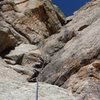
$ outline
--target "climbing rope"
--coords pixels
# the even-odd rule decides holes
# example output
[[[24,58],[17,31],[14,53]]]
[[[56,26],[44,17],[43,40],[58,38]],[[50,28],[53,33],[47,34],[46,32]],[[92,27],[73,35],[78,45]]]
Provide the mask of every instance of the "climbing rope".
[[[37,78],[36,80],[36,100],[38,100],[39,92],[39,83]]]
[[[36,79],[36,100],[39,100],[39,85],[38,76]],[[44,59],[43,62],[40,72],[40,74],[43,69],[45,64],[45,63]]]

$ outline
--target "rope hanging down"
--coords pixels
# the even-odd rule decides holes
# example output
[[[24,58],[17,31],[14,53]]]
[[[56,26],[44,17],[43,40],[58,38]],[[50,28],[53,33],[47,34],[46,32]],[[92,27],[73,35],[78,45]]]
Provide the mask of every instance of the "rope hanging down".
[[[36,100],[38,100],[39,92],[39,83],[37,78],[36,80]]]
[[[39,85],[38,76],[36,79],[36,100],[39,100]],[[43,59],[43,63],[41,69],[40,74],[41,72],[42,71],[45,64],[45,61]]]

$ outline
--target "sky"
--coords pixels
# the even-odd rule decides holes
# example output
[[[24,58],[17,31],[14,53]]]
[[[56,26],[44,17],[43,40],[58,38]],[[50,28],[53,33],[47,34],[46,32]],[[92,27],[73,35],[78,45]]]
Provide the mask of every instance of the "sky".
[[[55,4],[64,12],[65,16],[69,16],[73,14],[73,12],[77,10],[89,1],[91,0],[52,0],[54,4]]]

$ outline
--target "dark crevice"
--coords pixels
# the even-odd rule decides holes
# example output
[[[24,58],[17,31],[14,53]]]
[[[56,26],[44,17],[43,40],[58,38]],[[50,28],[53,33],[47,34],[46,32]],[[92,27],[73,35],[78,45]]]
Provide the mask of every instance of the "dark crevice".
[[[30,0],[23,0],[23,1],[16,3],[15,4],[15,5],[19,5],[28,1]]]
[[[20,56],[16,62],[16,64],[22,65],[21,64],[23,59],[24,54],[20,55]]]
[[[24,33],[16,27],[12,25],[12,26],[16,32],[17,32],[24,37],[29,41],[30,44],[31,42],[31,40],[29,36]]]
[[[71,70],[63,72],[61,76],[57,78],[57,79],[54,84],[55,85],[60,86],[61,87],[68,78],[72,75],[78,72],[81,67],[82,66],[75,66],[77,67],[73,67],[69,69]]]
[[[73,20],[71,19],[70,19],[66,21],[65,24],[67,24]]]
[[[57,15],[59,22],[60,20],[61,25],[64,26],[65,24],[65,20],[63,19],[62,18],[58,13],[55,14]]]
[[[34,74],[30,77],[32,78],[27,78],[27,81],[30,82],[36,82],[36,79],[39,74],[40,73],[36,70],[34,70]]]
[[[5,57],[5,55],[9,54],[12,49],[13,51],[15,47],[10,47],[8,48],[7,48],[0,53],[1,58],[2,57]]]
[[[90,61],[92,60],[86,59],[82,59],[80,63],[81,66],[84,66],[90,64]]]
[[[78,30],[79,31],[81,31],[89,26],[90,25],[85,25],[81,26]]]
[[[45,60],[40,57],[40,61],[41,59],[40,63],[37,63],[31,67],[35,68],[33,70],[33,75],[31,77],[27,78],[27,81],[30,82],[36,82],[36,81],[38,77],[38,76],[47,64]]]

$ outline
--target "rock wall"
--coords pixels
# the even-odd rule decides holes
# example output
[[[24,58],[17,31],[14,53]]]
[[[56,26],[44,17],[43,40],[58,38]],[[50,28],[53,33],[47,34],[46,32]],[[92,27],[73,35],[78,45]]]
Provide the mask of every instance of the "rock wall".
[[[46,38],[52,34],[53,34],[59,30],[61,26],[62,22],[62,19],[64,22],[64,17],[60,17],[62,18],[59,20],[58,15],[60,16],[58,12],[57,12],[49,0],[49,4],[43,1],[33,0],[34,1],[30,0],[25,0],[19,1],[14,0],[14,2],[10,1],[2,1],[0,5],[1,5],[1,6],[2,11],[1,12],[3,17],[5,21],[11,25],[13,26],[11,27],[13,27],[15,31],[19,32],[21,36],[22,35],[25,38],[30,42],[34,44],[35,44],[36,41],[34,40],[35,37],[40,38],[37,41],[41,40],[41,41],[45,38]]]
[[[35,100],[36,95],[37,79],[39,82],[39,100],[69,100],[99,100],[100,96],[100,32],[100,4],[100,0],[94,0],[88,3],[73,14],[73,15],[66,18],[66,20],[64,16],[57,6],[52,4],[51,0],[1,0],[0,3],[0,100],[26,100],[30,99],[31,100]]]

